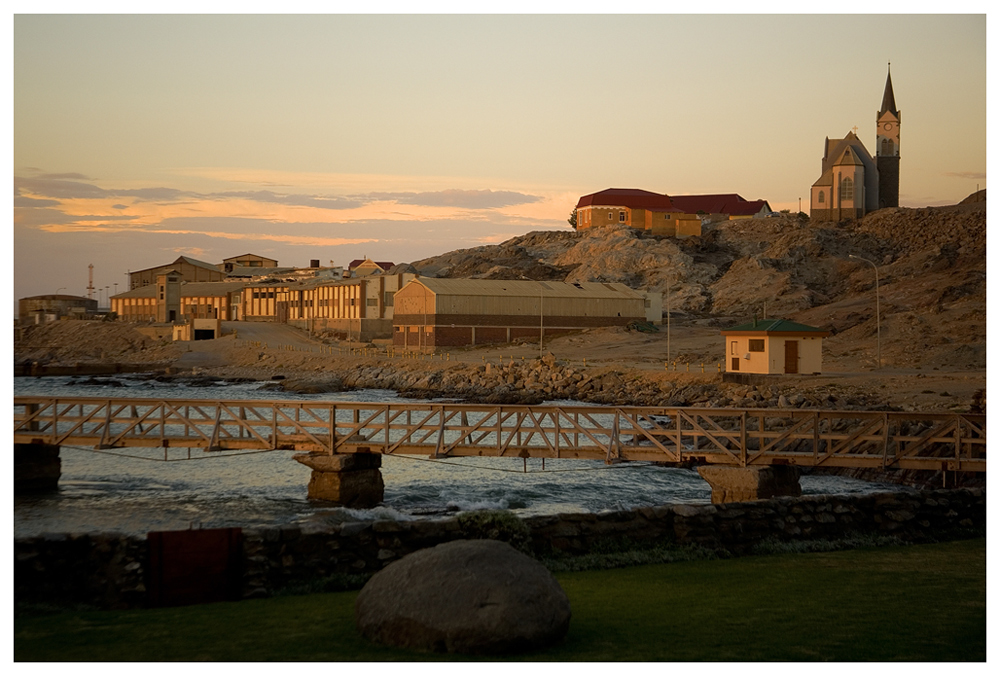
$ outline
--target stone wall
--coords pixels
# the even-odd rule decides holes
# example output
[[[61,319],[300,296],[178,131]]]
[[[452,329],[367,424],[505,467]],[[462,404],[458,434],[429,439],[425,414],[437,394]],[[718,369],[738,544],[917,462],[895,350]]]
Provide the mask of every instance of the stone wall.
[[[518,520],[509,516],[487,525],[465,516],[436,520],[353,522],[323,526],[248,529],[243,531],[244,598],[264,597],[336,576],[367,576],[409,553],[455,539],[486,536],[510,541],[540,557],[575,556],[612,548],[664,545],[703,547],[725,557],[753,553],[760,543],[769,541],[838,540],[867,535],[894,536],[901,541],[916,543],[953,540],[985,534],[986,496],[985,489],[956,489],[852,496],[811,496],[715,505],[667,505],[607,513],[540,516]],[[111,535],[66,535],[15,539],[15,602],[22,603],[84,604],[108,608],[141,607],[145,601],[146,539]]]

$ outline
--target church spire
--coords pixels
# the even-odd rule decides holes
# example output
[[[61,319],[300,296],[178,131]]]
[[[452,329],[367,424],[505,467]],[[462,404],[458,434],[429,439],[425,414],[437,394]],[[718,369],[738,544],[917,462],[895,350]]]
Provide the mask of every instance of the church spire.
[[[881,114],[888,111],[898,118],[898,112],[896,109],[891,79],[891,71],[887,69],[887,78],[885,86],[881,108],[879,112]],[[891,63],[889,65],[891,68]]]

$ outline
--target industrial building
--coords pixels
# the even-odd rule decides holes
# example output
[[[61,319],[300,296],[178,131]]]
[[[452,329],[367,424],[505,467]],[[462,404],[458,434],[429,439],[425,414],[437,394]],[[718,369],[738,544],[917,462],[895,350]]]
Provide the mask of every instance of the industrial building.
[[[620,283],[582,282],[578,283],[513,280],[442,279],[420,277],[409,282],[395,295],[395,314],[393,320],[393,344],[404,349],[429,350],[440,347],[503,343],[519,339],[537,339],[584,328],[625,325],[633,321],[647,321],[647,302],[653,311],[653,299]]]
[[[394,274],[379,274],[341,280],[319,278],[288,283],[255,283],[247,286],[243,295],[243,317],[251,321],[276,321],[289,324],[313,332],[326,330],[345,337],[368,341],[377,338],[391,338],[395,294],[406,283],[417,277],[416,272],[401,272]],[[402,269],[401,265],[392,269]]]
[[[184,283],[180,275],[168,269],[162,273],[154,284],[143,286],[111,297],[111,309],[121,320],[141,322],[174,322],[198,319],[215,319],[229,321],[241,319],[242,301],[241,294],[246,282],[208,282]]]
[[[74,318],[81,319],[94,315],[98,312],[98,301],[79,296],[63,294],[49,294],[18,299],[18,319],[20,324],[34,323],[40,324],[67,318]]]
[[[158,276],[171,269],[186,282],[213,282],[222,281],[226,278],[226,274],[219,266],[194,259],[185,256],[181,256],[172,263],[153,267],[142,270],[129,272],[130,288],[132,290],[155,284]]]

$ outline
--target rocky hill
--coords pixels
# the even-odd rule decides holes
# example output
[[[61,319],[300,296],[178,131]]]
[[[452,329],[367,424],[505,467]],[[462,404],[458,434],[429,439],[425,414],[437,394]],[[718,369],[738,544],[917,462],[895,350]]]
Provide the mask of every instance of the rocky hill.
[[[452,252],[413,263],[426,276],[502,279],[525,277],[544,280],[617,282],[667,294],[675,317],[715,318],[721,324],[759,317],[784,317],[830,330],[829,351],[833,357],[868,348],[880,328],[883,364],[903,367],[923,365],[965,369],[986,368],[986,203],[976,200],[952,207],[879,210],[858,221],[813,223],[789,214],[779,218],[726,221],[708,225],[701,236],[684,239],[662,238],[617,225],[576,232],[534,232],[494,245]],[[875,269],[861,258],[878,265],[881,323],[875,321]]]

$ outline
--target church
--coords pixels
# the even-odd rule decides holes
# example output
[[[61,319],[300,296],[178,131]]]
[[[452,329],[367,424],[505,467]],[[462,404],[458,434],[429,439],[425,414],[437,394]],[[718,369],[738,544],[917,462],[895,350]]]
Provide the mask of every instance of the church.
[[[856,134],[850,131],[843,139],[825,139],[821,177],[811,186],[810,217],[816,221],[854,219],[881,208],[899,206],[899,166],[900,112],[896,109],[890,71],[887,75],[881,108],[876,115],[876,156],[872,157]]]

